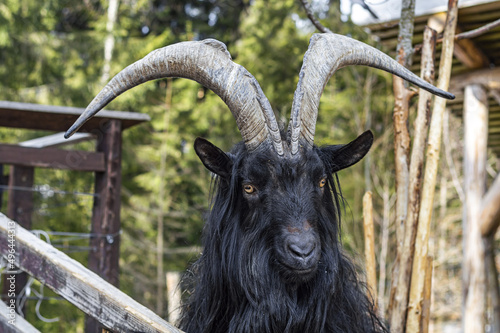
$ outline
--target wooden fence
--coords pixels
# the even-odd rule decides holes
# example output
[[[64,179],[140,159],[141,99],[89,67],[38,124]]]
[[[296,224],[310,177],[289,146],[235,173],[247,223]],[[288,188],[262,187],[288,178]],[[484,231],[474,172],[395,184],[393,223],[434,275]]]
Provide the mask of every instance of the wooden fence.
[[[10,251],[14,253],[14,264],[63,297],[84,312],[98,321],[113,332],[167,332],[178,333],[182,332],[171,324],[165,321],[153,312],[137,302],[75,260],[38,238],[30,232],[0,213],[0,255],[7,259]],[[23,328],[32,326],[17,314],[16,324],[11,331],[18,332],[37,332],[33,327],[27,331]],[[0,329],[11,325],[4,305],[0,309]]]

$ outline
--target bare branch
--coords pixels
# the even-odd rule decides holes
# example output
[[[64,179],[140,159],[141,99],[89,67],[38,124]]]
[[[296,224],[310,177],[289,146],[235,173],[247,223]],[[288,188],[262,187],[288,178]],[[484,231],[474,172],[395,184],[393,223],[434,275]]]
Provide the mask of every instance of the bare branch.
[[[300,0],[304,8],[309,19],[318,30],[324,33],[332,33],[332,31],[322,25],[313,13],[307,0]]]
[[[484,34],[493,29],[499,26],[500,26],[500,19],[498,19],[485,25],[481,27],[474,29],[470,31],[460,33],[456,35],[455,35],[454,39],[456,40],[469,39],[477,37]],[[420,52],[422,47],[422,44],[417,44],[414,48],[414,52]],[[442,35],[437,39],[437,43],[442,43],[443,39]]]
[[[455,36],[455,40],[474,38],[483,34],[499,26],[500,26],[500,19],[496,20],[476,29],[458,34]]]

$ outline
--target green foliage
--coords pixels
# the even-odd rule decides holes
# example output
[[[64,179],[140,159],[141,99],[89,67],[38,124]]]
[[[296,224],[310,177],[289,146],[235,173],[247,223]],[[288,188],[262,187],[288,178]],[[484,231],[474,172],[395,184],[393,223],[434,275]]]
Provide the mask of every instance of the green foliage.
[[[154,308],[156,300],[156,243],[158,220],[162,218],[165,224],[164,249],[199,245],[204,213],[209,206],[210,175],[197,159],[192,144],[197,136],[205,137],[226,151],[240,139],[233,117],[219,97],[194,82],[183,79],[169,79],[147,83],[130,90],[111,103],[107,109],[133,111],[150,114],[152,122],[131,128],[124,132],[122,175],[122,202],[121,289],[146,306]],[[139,0],[120,2],[117,22],[113,31],[115,42],[111,70],[112,75],[157,48],[180,41],[213,37],[225,42],[235,61],[246,67],[259,81],[280,122],[287,123],[302,61],[311,33],[307,19],[297,0],[253,1]],[[80,1],[62,0],[5,0],[0,6],[0,99],[35,103],[84,107],[102,87],[101,82],[108,2],[97,0]],[[341,69],[328,84],[322,97],[316,133],[317,144],[347,143],[363,132],[370,117],[376,138],[383,137],[390,119],[387,84],[390,76],[365,68]],[[35,194],[34,227],[45,230],[80,232],[90,232],[92,197],[55,194],[51,196]],[[347,203],[343,240],[349,248],[360,249],[361,196],[365,188],[362,164],[340,174]],[[52,300],[44,304],[44,315],[48,317],[61,316],[61,321],[55,324],[43,324],[33,314],[35,303],[30,300],[27,318],[44,332],[64,332],[83,331],[83,314],[65,302]],[[93,174],[37,169],[35,183],[66,191],[93,193]],[[349,22],[341,22],[337,2],[332,2],[328,12],[323,13],[323,24],[333,31],[369,42],[367,34]],[[14,143],[48,134],[44,132],[0,128],[0,142]],[[164,265],[166,270],[183,270],[196,253],[164,255]],[[371,75],[372,99],[368,104],[364,81]],[[88,258],[84,251],[70,254],[84,264]],[[91,150],[93,143],[84,143],[72,148]],[[372,154],[386,153],[387,147],[380,144]],[[160,173],[164,157],[165,172]],[[371,112],[363,113],[367,104]]]
[[[303,55],[307,48],[309,36],[299,31],[292,19],[292,14],[300,10],[296,1],[292,0],[273,2],[258,1],[250,8],[248,14],[242,22],[242,36],[237,45],[237,55],[236,60],[250,71],[256,78],[275,110],[280,121],[288,121],[294,91],[298,81],[298,74],[300,70]]]

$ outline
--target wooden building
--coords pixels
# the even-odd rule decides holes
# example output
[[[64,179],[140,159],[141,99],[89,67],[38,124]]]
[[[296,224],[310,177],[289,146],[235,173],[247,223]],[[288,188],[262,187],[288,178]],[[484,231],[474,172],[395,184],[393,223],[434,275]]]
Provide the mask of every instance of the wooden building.
[[[463,132],[463,183],[460,185],[464,192],[462,229],[463,241],[462,264],[462,289],[455,292],[462,294],[462,316],[458,315],[455,320],[462,319],[462,328],[456,332],[485,332],[488,326],[491,332],[500,332],[500,293],[498,285],[498,270],[495,261],[495,234],[500,223],[500,177],[496,176],[494,180],[487,180],[487,157],[497,157],[497,170],[500,165],[500,57],[500,1],[482,0],[464,0],[458,2],[459,8],[456,35],[474,30],[487,25],[497,25],[490,30],[474,37],[455,40],[452,70],[449,91],[456,95],[456,99],[447,102],[447,107],[453,114],[462,119],[462,127],[459,132]],[[389,0],[370,7],[375,15],[380,14],[380,20],[368,15],[356,22],[366,27],[380,42],[391,55],[395,57],[399,31],[399,16],[402,1],[398,1],[400,10],[394,8],[395,0]],[[415,48],[411,70],[419,75],[421,58],[418,45],[422,43],[424,27],[428,26],[441,33],[445,25],[446,17],[447,1],[438,1],[416,0],[413,41]],[[436,75],[439,76],[439,65],[442,45],[438,43],[436,49]],[[490,175],[494,172],[490,167]]]

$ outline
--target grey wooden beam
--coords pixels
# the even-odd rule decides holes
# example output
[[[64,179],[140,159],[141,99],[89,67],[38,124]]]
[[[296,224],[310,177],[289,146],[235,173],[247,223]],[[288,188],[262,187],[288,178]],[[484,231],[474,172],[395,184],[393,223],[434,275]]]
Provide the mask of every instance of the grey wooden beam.
[[[16,145],[0,144],[0,164],[21,165],[21,166],[36,167],[83,171],[105,171],[105,163],[104,154],[100,152],[74,151],[64,150],[56,148],[37,148],[23,147]]]
[[[55,134],[54,134],[34,139],[26,141],[19,143],[19,146],[26,147],[34,148],[38,148],[57,147],[65,145],[78,143],[84,141],[92,140],[95,137],[89,133],[75,133],[71,138],[67,139],[64,138],[64,132],[60,132]]]
[[[86,268],[81,264],[37,237],[0,213],[0,255],[7,257],[9,252],[10,236],[15,234],[15,260],[14,264],[22,269],[63,297],[84,312],[97,320],[113,332],[148,332],[179,333],[183,332],[162,319],[152,311],[143,306],[97,275]]]
[[[0,332],[19,333],[40,333],[40,331],[34,327],[20,315],[12,312],[14,310],[10,307],[9,307],[4,303],[0,301]]]
[[[84,110],[83,108],[68,107],[4,101],[0,101],[0,127],[6,127],[32,129],[49,130],[58,132],[67,130],[76,120]],[[86,123],[81,129],[81,131],[94,133],[98,135],[107,130],[107,122],[114,119],[122,121],[122,128],[125,129],[143,122],[149,121],[150,117],[146,114],[134,112],[114,111],[102,110]]]

